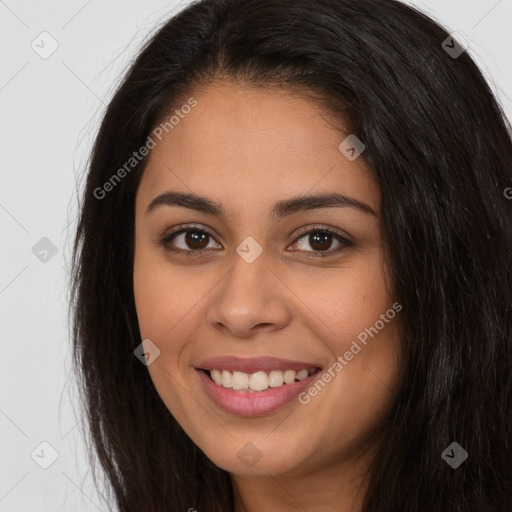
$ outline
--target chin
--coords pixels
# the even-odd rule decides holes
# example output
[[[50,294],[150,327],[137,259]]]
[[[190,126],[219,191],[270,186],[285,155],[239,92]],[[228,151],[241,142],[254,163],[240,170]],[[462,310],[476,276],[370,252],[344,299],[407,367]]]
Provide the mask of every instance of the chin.
[[[261,446],[262,443],[247,441],[236,442],[230,439],[229,443],[230,447],[225,450],[214,450],[202,449],[206,455],[214,464],[228,472],[235,475],[246,475],[267,477],[270,475],[275,476],[288,473],[292,473],[299,468],[304,468],[304,457],[299,455],[298,448],[292,445],[284,446],[280,443],[279,448],[266,439],[266,446]],[[233,447],[240,445],[240,449],[233,449]]]

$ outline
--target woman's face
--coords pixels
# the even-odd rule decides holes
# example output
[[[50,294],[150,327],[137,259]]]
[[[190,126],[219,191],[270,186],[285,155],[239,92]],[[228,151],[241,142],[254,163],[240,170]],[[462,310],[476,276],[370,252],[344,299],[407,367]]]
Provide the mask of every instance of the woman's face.
[[[220,82],[195,95],[196,106],[183,109],[152,150],[136,196],[134,291],[140,331],[146,350],[154,355],[148,370],[161,399],[189,436],[214,463],[235,475],[300,474],[349,463],[369,446],[370,434],[388,408],[396,388],[398,362],[397,323],[401,306],[394,302],[387,282],[379,224],[379,190],[358,152],[338,149],[349,133],[341,134],[315,104],[283,90],[266,90]],[[180,201],[178,194],[203,198]],[[188,223],[187,232],[169,237]]]

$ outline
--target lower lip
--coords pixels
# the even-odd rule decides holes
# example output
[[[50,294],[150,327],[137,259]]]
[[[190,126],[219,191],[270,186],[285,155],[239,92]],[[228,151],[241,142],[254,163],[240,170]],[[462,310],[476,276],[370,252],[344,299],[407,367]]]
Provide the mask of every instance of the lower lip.
[[[212,401],[222,409],[229,413],[241,416],[258,416],[271,413],[279,409],[293,400],[316,378],[318,371],[317,371],[303,380],[262,391],[250,393],[232,390],[216,384],[203,370],[197,370],[206,392]]]

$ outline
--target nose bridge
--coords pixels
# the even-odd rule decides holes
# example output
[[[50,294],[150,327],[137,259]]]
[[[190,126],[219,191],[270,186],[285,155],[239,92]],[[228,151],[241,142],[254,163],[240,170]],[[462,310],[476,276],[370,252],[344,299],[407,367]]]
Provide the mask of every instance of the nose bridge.
[[[234,255],[232,267],[223,284],[221,293],[222,299],[225,303],[231,302],[231,307],[241,310],[245,308],[248,311],[255,311],[263,306],[263,304],[269,302],[271,289],[276,287],[269,281],[274,278],[268,267],[268,255],[262,252],[256,257],[250,252],[254,250],[249,244],[249,249],[245,254],[243,251],[247,250],[247,245],[243,243],[237,249],[237,253]]]
[[[276,277],[269,268],[269,255],[263,249],[259,250],[250,239],[239,244],[233,258],[233,264],[225,277],[219,284],[216,300],[208,312],[208,320],[217,326],[222,325],[238,336],[248,336],[255,326],[262,324],[270,324],[281,329],[288,320],[288,313],[283,294]]]
[[[226,277],[227,279],[224,285],[229,293],[239,295],[242,297],[246,294],[253,292],[261,295],[266,293],[264,284],[268,284],[268,274],[273,275],[268,268],[270,261],[270,250],[263,246],[262,236],[255,235],[260,240],[261,244],[252,236],[247,236],[241,240],[235,248],[232,258],[232,268]]]

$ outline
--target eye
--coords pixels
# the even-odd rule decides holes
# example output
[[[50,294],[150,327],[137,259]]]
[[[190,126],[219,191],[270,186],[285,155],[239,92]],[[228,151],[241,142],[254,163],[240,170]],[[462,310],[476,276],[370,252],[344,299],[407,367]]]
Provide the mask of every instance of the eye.
[[[196,255],[204,249],[212,249],[208,247],[208,238],[213,239],[213,236],[205,230],[197,228],[194,226],[186,225],[188,226],[183,226],[178,230],[166,235],[160,242],[166,250],[177,253],[181,253],[187,256],[195,254]],[[177,244],[181,244],[183,246],[175,248]],[[175,241],[171,243],[172,240],[176,240]]]
[[[353,243],[341,235],[328,228],[321,226],[315,226],[307,231],[302,233],[300,237],[296,239],[293,245],[296,245],[300,251],[309,252],[308,257],[325,257],[339,252],[347,247],[353,246]],[[332,247],[333,242],[338,243],[337,248],[333,250],[328,250]],[[308,246],[312,248],[312,251],[306,249]]]
[[[341,235],[328,228],[321,226],[314,226],[307,231],[303,231],[290,247],[297,245],[300,252],[311,253],[306,257],[322,257],[331,255],[338,252],[347,247],[353,246],[353,243]],[[168,251],[187,256],[201,256],[205,249],[220,248],[219,244],[213,247],[209,246],[209,239],[213,240],[213,236],[208,231],[198,228],[193,225],[187,225],[165,236],[159,243]],[[330,250],[333,242],[337,243],[337,248],[334,250]],[[307,250],[308,244],[314,250]]]

